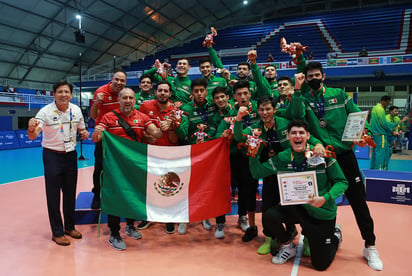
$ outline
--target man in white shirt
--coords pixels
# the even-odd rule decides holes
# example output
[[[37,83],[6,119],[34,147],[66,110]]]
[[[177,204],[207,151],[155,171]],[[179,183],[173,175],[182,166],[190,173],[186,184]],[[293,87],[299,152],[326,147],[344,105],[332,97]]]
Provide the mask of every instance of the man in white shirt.
[[[74,217],[77,180],[77,153],[75,149],[77,132],[79,133],[82,139],[87,139],[89,135],[85,127],[83,116],[79,107],[71,103],[73,87],[71,83],[64,80],[58,82],[53,85],[54,102],[47,105],[38,112],[35,117],[30,119],[28,125],[28,135],[29,139],[33,140],[37,138],[41,131],[43,131],[43,140],[42,138],[44,171],[46,190],[47,205],[52,234],[52,239],[56,244],[65,246],[71,243],[65,236],[65,234],[77,239],[83,238],[81,233],[75,230]],[[63,205],[64,227],[60,211],[60,191],[63,195]]]

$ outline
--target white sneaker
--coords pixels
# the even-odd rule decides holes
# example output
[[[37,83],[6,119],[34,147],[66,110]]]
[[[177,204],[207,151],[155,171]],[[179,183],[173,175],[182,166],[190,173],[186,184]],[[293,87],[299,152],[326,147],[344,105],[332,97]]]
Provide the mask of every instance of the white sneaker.
[[[338,249],[341,245],[343,240],[342,230],[340,225],[338,224],[335,225],[335,230],[334,234],[339,240]]]
[[[383,264],[379,257],[378,251],[377,250],[375,246],[370,246],[363,249],[363,255],[368,262],[368,264],[372,269],[381,271],[382,269],[383,271]]]
[[[249,227],[248,220],[247,222],[247,217],[245,216],[240,216],[238,220],[238,223],[243,232],[247,232],[246,231]]]
[[[210,230],[212,229],[212,225],[209,219],[205,219],[207,220],[203,220],[202,223],[205,230]]]
[[[286,262],[297,254],[297,249],[293,242],[288,243],[290,244],[285,245],[281,245],[280,249],[277,255],[272,258],[272,263],[277,264],[282,264],[286,263]]]
[[[225,228],[225,224],[223,223],[219,223],[218,225],[217,223],[215,234],[215,238],[219,239],[223,239],[225,235],[224,228]]]
[[[178,226],[178,230],[177,230],[180,235],[182,235],[186,233],[187,229],[187,224],[185,223],[180,223]]]

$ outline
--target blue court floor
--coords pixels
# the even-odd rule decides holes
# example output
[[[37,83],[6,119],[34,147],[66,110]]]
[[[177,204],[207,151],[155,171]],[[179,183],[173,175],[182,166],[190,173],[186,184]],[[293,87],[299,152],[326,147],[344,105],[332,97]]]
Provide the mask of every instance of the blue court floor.
[[[0,150],[0,184],[12,182],[36,177],[43,176],[42,149],[41,147],[37,147],[33,148],[29,148],[6,150]],[[94,145],[84,144],[82,147],[83,156],[87,160],[79,160],[78,163],[79,168],[89,167],[94,165]],[[411,159],[407,160],[402,160],[392,159],[389,164],[389,170],[394,171],[401,171],[412,172],[412,155],[410,155]],[[370,159],[359,159],[358,162],[361,169],[369,169]],[[78,155],[80,156],[80,146],[78,143],[77,148]]]

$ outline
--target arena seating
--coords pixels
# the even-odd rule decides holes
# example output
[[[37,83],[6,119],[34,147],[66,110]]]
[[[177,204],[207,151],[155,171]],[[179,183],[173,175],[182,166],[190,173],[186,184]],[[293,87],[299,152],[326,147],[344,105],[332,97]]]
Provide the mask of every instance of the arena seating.
[[[393,54],[405,54],[411,52],[412,36],[402,36],[402,31],[406,34],[411,32],[410,18],[412,13],[412,7],[396,7],[391,8],[362,10],[339,12],[321,15],[270,21],[255,25],[228,28],[218,31],[218,35],[215,39],[215,48],[218,52],[223,49],[248,48],[256,48],[258,52],[258,62],[266,62],[267,54],[271,53],[276,61],[284,61],[289,60],[288,55],[280,52],[279,43],[281,37],[285,37],[289,42],[298,41],[310,47],[308,52],[313,52],[316,59],[326,59],[326,55],[331,51],[337,52],[339,57],[353,57],[357,55],[363,45],[372,57],[375,50],[377,55],[382,55],[386,52]],[[195,53],[202,53],[207,55],[207,49],[201,46],[204,37],[200,37],[182,46],[158,52],[153,56],[147,57],[142,61],[132,63],[130,67],[125,69],[133,71],[149,69],[156,58],[161,60],[168,59],[173,55],[181,55]],[[224,64],[234,64],[246,60],[246,53],[242,56],[221,57]],[[409,27],[402,30],[402,26]]]

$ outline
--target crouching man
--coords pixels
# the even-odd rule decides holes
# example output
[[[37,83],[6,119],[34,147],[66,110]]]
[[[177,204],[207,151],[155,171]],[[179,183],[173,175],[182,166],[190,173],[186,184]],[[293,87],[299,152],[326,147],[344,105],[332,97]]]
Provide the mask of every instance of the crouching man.
[[[263,226],[272,237],[278,238],[280,244],[279,253],[271,259],[274,264],[282,264],[296,255],[297,249],[291,240],[289,232],[285,229],[284,224],[300,224],[304,233],[308,236],[312,264],[316,270],[326,270],[332,262],[342,239],[342,234],[339,226],[335,225],[337,208],[334,200],[344,193],[348,186],[348,183],[335,159],[331,158],[324,158],[323,162],[318,162],[313,165],[312,160],[308,160],[308,153],[310,149],[307,143],[310,136],[307,123],[303,121],[293,121],[289,122],[287,136],[292,148],[284,150],[264,163],[260,163],[259,158],[249,158],[250,169],[254,178],[264,177],[275,174],[311,171],[315,171],[318,189],[318,195],[309,200],[307,204],[299,205],[289,205],[285,206],[277,205],[267,210],[263,216]]]

